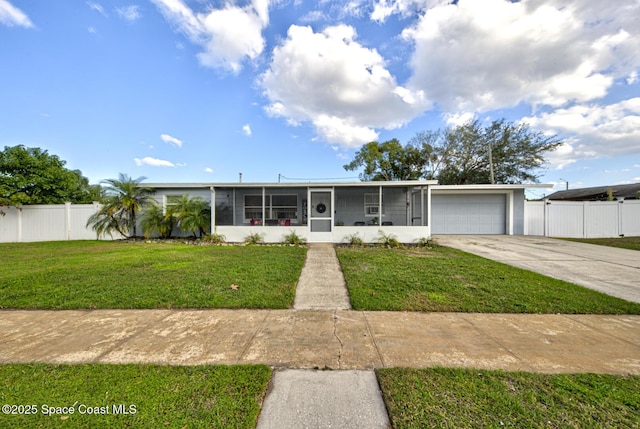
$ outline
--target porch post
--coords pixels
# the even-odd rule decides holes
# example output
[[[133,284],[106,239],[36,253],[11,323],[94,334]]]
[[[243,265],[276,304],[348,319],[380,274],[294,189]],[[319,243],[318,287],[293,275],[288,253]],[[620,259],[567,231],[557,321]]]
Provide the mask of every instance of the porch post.
[[[420,217],[421,221],[420,224],[421,226],[425,226],[425,206],[424,191],[424,187],[421,187],[420,192],[420,197],[421,201],[420,206]]]
[[[266,223],[266,189],[263,185],[262,190],[262,227],[264,227]]]
[[[215,205],[216,196],[215,189],[212,185],[210,188],[211,208],[211,233],[213,234],[215,231],[216,226],[215,221],[216,210]]]
[[[379,187],[379,205],[378,209],[379,217],[379,225],[380,227],[382,226],[383,210],[382,212],[383,206],[383,199],[382,201],[383,195],[383,188],[381,184]]]
[[[427,205],[426,209],[427,211],[426,222],[426,226],[431,226],[431,188],[428,184],[427,189]]]

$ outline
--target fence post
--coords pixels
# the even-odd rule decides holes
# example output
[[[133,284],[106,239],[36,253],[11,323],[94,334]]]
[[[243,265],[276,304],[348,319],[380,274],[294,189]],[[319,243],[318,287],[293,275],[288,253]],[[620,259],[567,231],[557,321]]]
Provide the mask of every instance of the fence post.
[[[66,240],[69,241],[72,239],[71,236],[71,203],[69,202],[65,202],[65,222]]]
[[[548,199],[544,199],[543,220],[543,236],[546,236],[545,237],[549,235],[548,232],[548,207],[551,203]]]

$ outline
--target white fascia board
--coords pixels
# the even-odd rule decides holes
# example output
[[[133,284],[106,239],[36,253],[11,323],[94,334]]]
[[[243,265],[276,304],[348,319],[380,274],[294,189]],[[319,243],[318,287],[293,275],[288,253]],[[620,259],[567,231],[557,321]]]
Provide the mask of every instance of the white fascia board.
[[[194,188],[200,188],[204,189],[212,187],[221,188],[320,188],[355,187],[414,187],[433,186],[437,184],[435,180],[427,181],[379,181],[357,182],[283,182],[279,183],[257,182],[200,183],[143,183],[139,186],[159,189]]]
[[[482,184],[480,185],[436,185],[431,187],[432,192],[437,193],[441,191],[445,191],[449,192],[454,191],[466,192],[471,191],[489,191],[491,190],[504,192],[510,190],[527,189],[534,188],[543,189],[552,188],[554,184]]]

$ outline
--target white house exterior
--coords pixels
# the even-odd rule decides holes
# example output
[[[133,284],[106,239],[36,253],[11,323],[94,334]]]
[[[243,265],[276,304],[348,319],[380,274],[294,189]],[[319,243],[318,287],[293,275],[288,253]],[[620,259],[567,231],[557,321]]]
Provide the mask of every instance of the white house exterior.
[[[394,235],[400,242],[410,243],[433,234],[524,234],[524,192],[526,188],[549,187],[549,185],[483,185],[449,186],[437,185],[436,181],[378,181],[374,182],[278,183],[167,183],[143,184],[155,190],[155,199],[165,207],[171,204],[176,196],[187,195],[212,202],[211,230],[224,235],[229,242],[241,242],[249,235],[255,233],[261,234],[265,242],[281,242],[284,236],[292,231],[311,242],[326,242],[339,243],[356,234],[366,242],[376,241],[381,233]]]

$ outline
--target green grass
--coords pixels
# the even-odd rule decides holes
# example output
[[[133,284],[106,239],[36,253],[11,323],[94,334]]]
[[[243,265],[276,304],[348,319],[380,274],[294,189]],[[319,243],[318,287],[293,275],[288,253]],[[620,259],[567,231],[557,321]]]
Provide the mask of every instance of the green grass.
[[[410,248],[391,249],[371,248],[342,248],[337,249],[353,308],[359,310],[476,312],[485,313],[541,313],[590,314],[640,314],[640,304],[629,302],[569,283],[445,247],[440,247],[429,250]]]
[[[633,250],[640,251],[640,237],[621,237],[617,238],[605,238],[583,239],[565,239],[571,241],[581,242],[591,244],[621,248]]]
[[[278,246],[198,246],[179,243],[76,241],[63,242],[0,244],[1,261],[0,268],[0,308],[46,309],[149,308],[290,308],[295,295],[295,289],[306,255],[306,248]],[[232,284],[238,286],[237,290],[231,289]]]
[[[177,367],[146,365],[71,365],[12,364],[0,366],[0,405],[27,405],[29,411],[37,411],[35,415],[17,415],[0,413],[0,428],[53,428],[66,427],[71,428],[114,427],[150,428],[254,428],[271,375],[271,369],[266,366],[203,366]],[[105,413],[107,409],[110,414],[86,414],[87,407]],[[129,414],[114,414],[122,404]],[[66,414],[43,415],[52,409]],[[70,414],[61,408],[74,406],[74,413]]]
[[[378,369],[377,375],[394,429],[411,428],[476,428],[480,427],[507,428],[640,428],[640,376],[622,376],[591,374],[568,374],[556,375],[529,373],[516,373],[467,369],[394,369]]]

